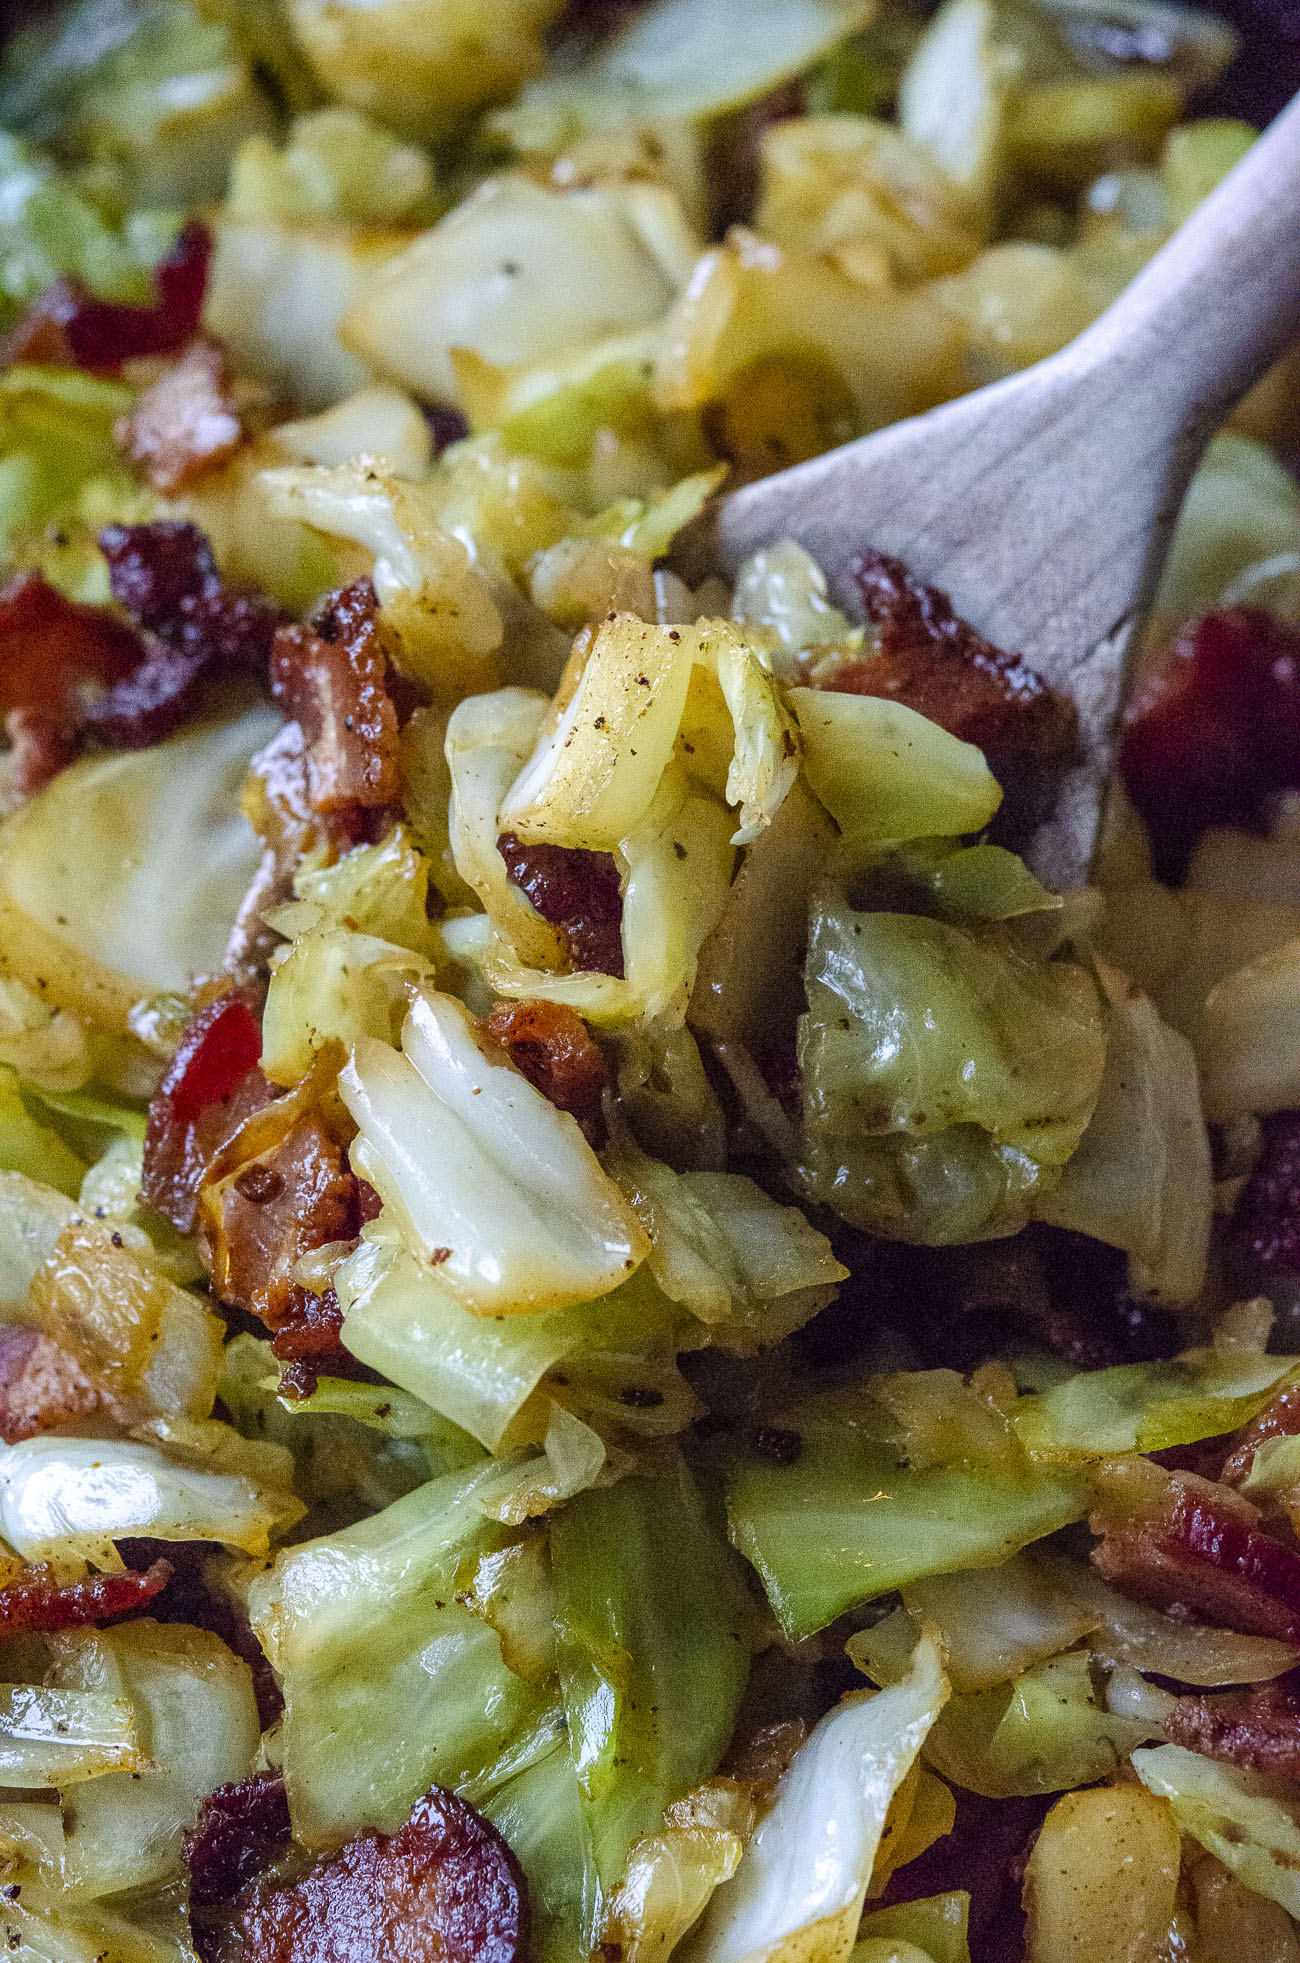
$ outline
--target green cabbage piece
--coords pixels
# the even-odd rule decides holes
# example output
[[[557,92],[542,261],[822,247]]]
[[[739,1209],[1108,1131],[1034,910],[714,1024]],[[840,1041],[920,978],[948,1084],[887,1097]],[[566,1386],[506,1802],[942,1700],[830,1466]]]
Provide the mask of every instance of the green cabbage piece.
[[[278,7],[240,0],[191,5],[188,0],[78,0],[12,37],[0,69],[0,122],[70,160],[94,166],[129,204],[185,207],[222,194],[231,157],[246,136],[275,127],[278,111],[262,76],[272,66],[292,85],[294,66],[286,36],[277,33]]]
[[[814,1633],[851,1608],[923,1577],[997,1564],[1017,1549],[1081,1517],[1089,1503],[1087,1481],[1069,1468],[1034,1467],[1013,1443],[984,1460],[906,1464],[896,1418],[858,1390],[813,1398],[791,1408],[776,1421],[797,1434],[801,1447],[794,1463],[778,1464],[747,1450],[725,1472],[731,1539],[757,1570],[786,1635],[799,1639]]]
[[[133,522],[152,516],[156,501],[136,483],[112,440],[113,423],[132,409],[135,392],[123,385],[75,371],[16,365],[0,374],[0,568],[35,565],[71,597],[96,602],[109,598],[107,568],[95,542],[101,526],[112,521]]]
[[[682,1475],[656,1478],[634,1477],[577,1495],[552,1521],[551,1552],[560,1636],[559,1665],[570,1743],[599,1875],[606,1890],[618,1883],[633,1841],[659,1828],[664,1808],[714,1770],[729,1739],[749,1671],[748,1606],[726,1545],[709,1524],[699,1497]]]
[[[563,1735],[561,1721],[559,1740],[550,1751],[477,1801],[482,1811],[500,1831],[523,1868],[528,1883],[537,1963],[570,1963],[590,1946],[590,1932],[600,1926],[602,1900],[588,1820],[578,1775]]]
[[[262,135],[248,137],[234,159],[226,210],[236,218],[295,220],[338,220],[373,225],[430,223],[435,215],[433,165],[426,152],[402,143],[379,124],[356,109],[335,105],[295,119],[282,150]]]
[[[970,1897],[966,1891],[953,1891],[880,1909],[868,1910],[860,1924],[859,1943],[847,1963],[885,1963],[884,1953],[861,1949],[866,1943],[912,1944],[935,1963],[971,1963],[967,1937]]]
[[[889,698],[798,687],[789,690],[787,699],[798,723],[804,746],[803,770],[809,785],[847,837],[872,844],[981,831],[999,807],[1002,793],[981,751],[907,706]]]
[[[71,1197],[77,1197],[87,1169],[85,1160],[76,1154],[56,1129],[36,1115],[25,1098],[16,1072],[0,1065],[0,1171],[19,1174]]]
[[[1295,1806],[1280,1796],[1277,1787],[1245,1770],[1215,1762],[1179,1746],[1166,1745],[1133,1754],[1133,1769],[1147,1788],[1170,1802],[1180,1831],[1192,1837],[1225,1864],[1244,1886],[1280,1904],[1292,1917],[1300,1917],[1300,1825]]]
[[[1300,1357],[1205,1348],[1190,1350],[1170,1360],[1079,1373],[1053,1388],[1019,1398],[1010,1418],[1024,1447],[1037,1457],[1090,1458],[1135,1451],[1150,1453],[1233,1431],[1251,1420],[1284,1385],[1300,1380]]]
[[[832,1206],[851,1223],[896,1238],[933,1244],[969,1240],[1021,1225],[1031,1196],[1055,1178],[1080,1141],[1097,1099],[1105,1061],[1105,1021],[1097,986],[1083,967],[1067,961],[1033,959],[1000,925],[962,927],[909,914],[857,912],[834,883],[814,894],[806,972],[809,1012],[799,1021],[798,1048],[804,1088],[803,1180],[809,1197]]]
[[[310,1847],[336,1844],[367,1827],[395,1831],[418,1796],[434,1783],[458,1788],[484,1782],[552,1708],[546,1697],[507,1668],[496,1632],[459,1599],[480,1558],[516,1543],[519,1536],[486,1517],[476,1503],[481,1489],[499,1477],[500,1467],[489,1463],[428,1482],[365,1521],[283,1552],[270,1572],[254,1581],[248,1600],[251,1619],[280,1677],[287,1705],[283,1724],[284,1771],[296,1833]]]
[[[408,1392],[325,1377],[307,1399],[281,1401],[277,1395],[280,1368],[267,1341],[242,1333],[225,1347],[218,1393],[236,1429],[249,1439],[265,1439],[288,1448],[294,1459],[294,1489],[312,1510],[312,1527],[341,1527],[394,1502],[433,1477],[481,1463],[483,1453],[474,1440]]]
[[[18,311],[61,275],[75,276],[103,299],[146,305],[153,296],[150,259],[114,218],[58,171],[56,166],[8,131],[0,128],[0,325],[7,325]],[[136,239],[153,242],[136,227]],[[165,230],[174,231],[174,220]]]

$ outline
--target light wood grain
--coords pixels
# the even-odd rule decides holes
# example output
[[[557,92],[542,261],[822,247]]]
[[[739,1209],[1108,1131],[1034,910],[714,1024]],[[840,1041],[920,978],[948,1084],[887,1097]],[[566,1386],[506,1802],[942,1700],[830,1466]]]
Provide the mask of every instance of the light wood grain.
[[[919,576],[948,590],[958,610],[998,644],[1019,651],[1079,705],[1084,760],[1062,785],[1057,810],[1029,847],[1037,871],[1063,886],[1086,877],[1121,704],[1126,656],[1146,613],[1188,481],[1214,428],[1300,330],[1300,101],[1299,96],[1103,317],[1061,353],[1014,377],[733,493],[713,513],[711,548],[730,573],[756,548],[789,536],[804,544],[826,571],[836,598],[853,606],[852,561],[866,545],[902,556]]]

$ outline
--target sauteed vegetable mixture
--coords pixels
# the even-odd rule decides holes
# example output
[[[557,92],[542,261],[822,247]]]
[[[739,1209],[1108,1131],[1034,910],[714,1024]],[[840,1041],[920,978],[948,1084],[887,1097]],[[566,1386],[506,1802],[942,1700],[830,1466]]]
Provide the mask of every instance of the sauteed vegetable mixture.
[[[75,0],[14,33],[0,62],[0,781],[0,1925],[13,1957],[84,1963],[1300,1963],[1300,487],[1300,367],[1285,360],[1216,439],[1190,493],[1143,655],[1093,885],[1048,892],[1028,843],[1076,744],[1073,706],[864,538],[848,611],[798,545],[775,539],[728,587],[673,551],[709,496],[1035,362],[1094,319],[1253,141],[1251,126],[1213,112],[1237,37],[1212,15],[1134,0],[618,0]]]

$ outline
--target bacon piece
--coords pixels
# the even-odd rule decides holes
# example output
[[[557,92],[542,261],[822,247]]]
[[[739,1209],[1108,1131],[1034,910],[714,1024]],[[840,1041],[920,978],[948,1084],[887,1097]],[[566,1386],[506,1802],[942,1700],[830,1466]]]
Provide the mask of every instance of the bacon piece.
[[[516,1860],[498,1833],[470,1804],[436,1787],[415,1805],[408,1822],[393,1836],[365,1833],[317,1864],[303,1880],[286,1887],[253,1886],[235,1924],[247,1963],[375,1963],[375,1959],[400,1959],[402,1963],[524,1963],[529,1953],[526,1887]]]
[[[1246,1260],[1263,1270],[1300,1271],[1300,1112],[1283,1111],[1263,1118],[1261,1152],[1235,1206],[1229,1236]]]
[[[75,1358],[54,1340],[33,1327],[17,1326],[0,1331],[0,1436],[6,1445],[51,1430],[100,1409],[103,1399]]]
[[[1163,879],[1181,878],[1196,837],[1207,825],[1255,823],[1268,793],[1300,783],[1300,630],[1259,609],[1241,608],[1207,614],[1183,628],[1165,662],[1137,689],[1127,712],[1118,763],[1129,796],[1149,827],[1157,873]]]
[[[539,914],[563,933],[574,969],[624,976],[621,936],[622,904],[618,870],[612,854],[540,844],[525,844],[512,832],[502,834],[497,842],[511,880],[526,896]]]
[[[1217,1494],[1210,1482],[1176,1475],[1170,1482],[1167,1508],[1160,1518],[1107,1531],[1090,1556],[1101,1574],[1121,1591],[1152,1606],[1245,1633],[1300,1644],[1300,1555],[1251,1523],[1251,1512],[1226,1489]]]
[[[173,1571],[168,1561],[160,1558],[143,1571],[94,1575],[74,1583],[57,1584],[44,1569],[33,1567],[29,1576],[0,1587],[0,1633],[10,1634],[22,1631],[49,1633],[96,1624],[135,1612],[152,1603],[167,1585]]]
[[[1181,1696],[1163,1726],[1167,1740],[1210,1757],[1271,1777],[1300,1781],[1300,1681],[1292,1674],[1220,1696]]]
[[[232,992],[209,1005],[191,1021],[150,1105],[145,1142],[142,1188],[145,1199],[184,1233],[193,1229],[199,1188],[208,1162],[251,1112],[275,1095],[259,1070],[262,1033],[245,998]]]
[[[271,691],[288,717],[303,728],[311,808],[319,813],[338,812],[354,805],[368,808],[393,806],[400,800],[397,716],[387,690],[387,666],[381,643],[377,604],[370,580],[361,580],[333,595],[314,630],[298,625],[285,626],[276,634],[271,660]]]
[[[155,272],[155,302],[150,306],[136,306],[98,300],[78,279],[60,278],[35,299],[0,348],[0,367],[19,361],[113,372],[131,358],[177,354],[198,332],[213,242],[207,227],[194,220],[183,227]]]
[[[9,710],[4,717],[4,730],[10,746],[8,788],[21,799],[31,796],[44,788],[76,758],[79,749],[76,717],[65,710],[32,707]]]
[[[242,1164],[233,1177],[222,1181],[216,1203],[219,1208],[220,1230],[212,1234],[212,1282],[220,1299],[260,1318],[273,1332],[306,1313],[297,1297],[309,1294],[293,1281],[293,1269],[300,1256],[329,1242],[353,1237],[356,1214],[356,1182],[345,1166],[342,1151],[315,1115],[306,1115]],[[270,1106],[265,1115],[271,1121],[276,1107]]]
[[[487,1036],[504,1048],[512,1063],[556,1107],[581,1119],[591,1119],[599,1109],[607,1078],[604,1058],[578,1014],[565,1005],[535,1000],[497,1003],[479,1025]]]
[[[187,487],[233,454],[245,436],[237,405],[229,391],[222,355],[217,348],[200,342],[189,348],[175,366],[141,394],[131,415],[120,419],[114,430],[115,441],[146,474],[152,484],[166,494]]]
[[[260,1874],[290,1840],[292,1829],[284,1782],[279,1773],[267,1771],[217,1789],[201,1803],[196,1828],[184,1837],[184,1858],[190,1874],[190,1903],[205,1906],[231,1901]]]
[[[139,636],[104,610],[69,601],[36,570],[21,571],[0,590],[0,711],[65,710],[75,688],[89,679],[110,685],[132,674],[146,652]]]
[[[1072,703],[1052,689],[1021,657],[995,647],[956,614],[946,594],[917,582],[899,559],[870,550],[857,558],[853,570],[869,618],[878,631],[879,654],[841,667],[825,685],[833,690],[898,699],[1002,764],[1063,761],[1073,753],[1077,717]]]
[[[1266,1439],[1300,1433],[1300,1387],[1287,1387],[1276,1394],[1256,1417],[1236,1434],[1218,1476],[1226,1485],[1238,1485],[1249,1475],[1256,1450]]]
[[[135,675],[115,685],[103,699],[88,706],[84,722],[96,738],[106,746],[120,751],[147,747],[171,735],[198,710],[207,663],[203,656],[162,646],[151,652]]]

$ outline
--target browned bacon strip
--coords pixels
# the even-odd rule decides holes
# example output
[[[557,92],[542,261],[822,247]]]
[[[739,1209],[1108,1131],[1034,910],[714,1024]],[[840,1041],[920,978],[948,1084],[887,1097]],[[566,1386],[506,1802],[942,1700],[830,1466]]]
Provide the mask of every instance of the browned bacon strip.
[[[73,1356],[51,1338],[33,1327],[15,1326],[0,1332],[0,1437],[8,1445],[89,1415],[101,1407],[102,1397]]]
[[[173,1573],[169,1562],[159,1559],[144,1571],[95,1575],[74,1583],[56,1584],[43,1569],[33,1568],[29,1577],[20,1578],[0,1589],[0,1632],[7,1634],[21,1631],[54,1632],[103,1622],[141,1609],[161,1593]]]
[[[1160,1518],[1107,1532],[1091,1554],[1101,1574],[1124,1592],[1161,1609],[1184,1612],[1203,1622],[1300,1644],[1300,1555],[1251,1523],[1253,1513],[1226,1491],[1218,1498],[1210,1482],[1177,1475],[1170,1483],[1168,1509]]]
[[[1229,1453],[1219,1474],[1222,1481],[1230,1485],[1238,1485],[1247,1477],[1251,1469],[1256,1449],[1269,1438],[1287,1436],[1300,1432],[1300,1386],[1286,1388],[1276,1394],[1257,1417],[1234,1436]]]
[[[242,443],[244,432],[237,405],[229,391],[222,356],[217,348],[198,342],[179,361],[141,394],[130,416],[122,418],[114,429],[115,440],[160,491],[170,494],[189,486],[209,471],[227,460]]]
[[[143,1197],[185,1233],[194,1227],[199,1187],[208,1162],[250,1113],[275,1095],[258,1068],[261,1051],[261,1030],[245,998],[232,992],[203,1009],[190,1024],[150,1106],[144,1152]]]
[[[516,1068],[555,1105],[581,1119],[590,1119],[598,1112],[607,1077],[603,1056],[580,1017],[566,1005],[537,1000],[515,1002],[499,1001],[479,1025],[487,1036],[503,1048]]]
[[[417,1803],[408,1821],[395,1835],[363,1834],[317,1865],[301,1882],[281,1888],[253,1885],[234,1924],[242,1955],[251,1963],[445,1963],[525,1963],[529,1952],[525,1882],[515,1859],[497,1832],[471,1805],[437,1787]]]
[[[520,841],[514,833],[503,833],[497,842],[511,880],[525,895],[539,914],[563,934],[574,969],[624,976],[624,963],[621,936],[622,902],[618,871],[612,854]]]
[[[301,725],[305,741],[310,804],[315,811],[329,813],[355,806],[369,808],[394,806],[400,799],[397,716],[387,689],[387,665],[381,642],[374,588],[369,580],[362,580],[334,595],[313,629],[295,625],[280,628],[271,656],[271,690],[288,718]]]
[[[1165,1736],[1172,1742],[1214,1758],[1272,1777],[1300,1781],[1300,1685],[1292,1675],[1224,1694],[1180,1697],[1164,1726]]]
[[[291,1823],[283,1778],[276,1772],[263,1772],[240,1782],[221,1787],[202,1802],[195,1830],[186,1836],[184,1852],[190,1875],[191,1904],[201,1906],[230,1902],[259,1875],[291,1837]]]

